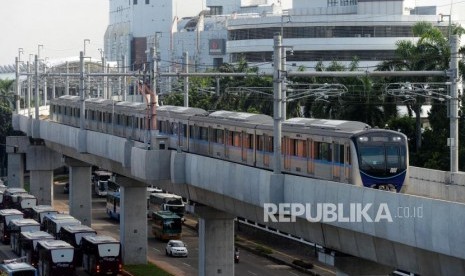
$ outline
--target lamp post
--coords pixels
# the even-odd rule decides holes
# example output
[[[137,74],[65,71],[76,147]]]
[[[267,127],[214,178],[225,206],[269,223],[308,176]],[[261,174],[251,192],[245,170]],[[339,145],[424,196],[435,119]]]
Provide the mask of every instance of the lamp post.
[[[37,56],[39,60],[40,58],[40,53],[41,47],[43,50],[44,45],[40,44],[38,46],[38,53]]]
[[[85,58],[86,55],[86,41],[89,45],[90,43],[90,39],[84,39],[84,49],[83,47],[84,51],[83,53]]]
[[[451,29],[451,15],[449,14],[450,15],[444,14],[439,14],[440,16],[440,20],[438,20],[438,23],[443,22],[444,22],[444,17],[448,17],[448,38],[450,44],[451,34],[452,36]]]

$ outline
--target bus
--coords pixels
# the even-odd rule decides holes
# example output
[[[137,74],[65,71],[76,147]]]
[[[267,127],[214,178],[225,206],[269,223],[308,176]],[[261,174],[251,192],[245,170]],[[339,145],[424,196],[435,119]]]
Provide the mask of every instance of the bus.
[[[11,220],[16,219],[20,219],[24,218],[23,213],[20,211],[16,209],[4,209],[0,210],[0,238],[3,243],[8,245],[10,242],[10,234],[9,227],[8,227]]]
[[[37,276],[38,274],[36,268],[22,261],[23,258],[17,258],[19,259],[4,260],[2,264],[0,264],[0,275],[3,276]]]
[[[182,222],[180,217],[176,214],[170,211],[156,211],[152,213],[152,232],[156,238],[163,240],[176,239],[180,239],[182,234]]]
[[[3,208],[8,209],[14,209],[13,204],[14,206],[13,197],[15,195],[24,194],[28,194],[28,193],[25,189],[12,187],[13,188],[7,188],[3,193],[3,197],[2,202]],[[17,197],[14,198],[17,199]]]
[[[88,236],[93,236],[97,235],[97,231],[88,226],[84,225],[67,225],[60,228],[60,239],[67,242],[72,245],[75,249],[75,262],[76,266],[82,266],[82,251],[81,242],[83,237]]]
[[[62,226],[69,225],[81,225],[81,222],[77,219],[70,215],[64,214],[51,214],[53,215],[49,215],[45,216],[43,223],[43,229],[47,232],[51,234],[56,238],[59,239],[60,230]]]
[[[153,216],[153,213],[157,211],[170,211],[178,215],[182,220],[185,212],[185,204],[182,199],[182,197],[177,195],[166,193],[151,193],[149,199],[149,212],[150,216]]]
[[[45,216],[48,215],[56,214],[59,212],[50,205],[37,205],[33,207],[32,206],[31,215],[32,219],[33,219],[37,221],[41,224],[41,230],[45,230],[44,229],[43,221]]]
[[[9,227],[10,237],[10,247],[12,248],[15,253],[19,254],[19,239],[21,232],[24,232],[29,231],[27,232],[36,231],[40,231],[40,223],[32,219],[24,218],[22,219],[15,219],[11,220],[8,227]]]
[[[36,247],[39,257],[38,266],[39,274],[42,276],[52,276],[75,275],[76,269],[74,263],[74,247],[68,243],[64,241],[58,240],[42,240],[38,242]]]
[[[100,170],[98,170],[93,172],[92,180],[93,182],[95,192],[97,196],[103,197],[107,195],[108,189],[108,182],[111,178],[113,174],[112,173],[112,172]]]
[[[17,209],[23,212],[25,218],[32,218],[32,207],[36,206],[37,204],[37,198],[33,195],[26,193],[20,193],[12,196],[12,207],[13,209]]]
[[[97,235],[95,236],[84,236],[81,242],[81,246],[83,257],[83,269],[91,275],[119,275],[122,271],[121,243],[113,237],[101,235]]]
[[[106,203],[106,212],[109,217],[116,220],[120,220],[120,193],[118,192],[110,192],[107,194]]]
[[[27,231],[25,232],[21,232],[18,243],[19,243],[19,251],[18,255],[25,257],[27,263],[37,268],[38,262],[39,257],[36,248],[38,241],[43,240],[55,240],[54,236],[46,232],[42,231],[37,231],[31,232]]]

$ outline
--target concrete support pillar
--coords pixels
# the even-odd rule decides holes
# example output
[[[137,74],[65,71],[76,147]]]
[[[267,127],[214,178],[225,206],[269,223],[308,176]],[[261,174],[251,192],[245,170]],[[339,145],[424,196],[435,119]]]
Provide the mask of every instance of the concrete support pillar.
[[[70,191],[69,196],[69,210],[70,214],[81,221],[85,225],[91,227],[92,219],[92,200],[91,177],[91,165],[71,158],[66,157],[65,160],[66,165],[68,165],[70,170],[69,179],[69,187]]]
[[[30,193],[37,197],[39,203],[37,204],[52,205],[53,201],[53,170],[63,166],[62,159],[62,155],[45,147],[45,145],[39,140],[35,141],[36,145],[30,145],[26,152],[26,167],[30,172]]]
[[[8,153],[8,185],[9,187],[13,187],[24,188],[24,170],[25,164],[23,154],[19,153]]]
[[[234,216],[230,214],[205,206],[197,207],[196,205],[195,212],[200,216],[199,221],[199,275],[203,276],[218,275],[234,275]]]
[[[147,246],[148,248],[147,235],[147,184],[124,177],[117,176],[116,183],[120,185],[120,191],[121,195],[120,202],[120,239],[122,246],[122,258],[124,264],[147,264]]]
[[[24,188],[24,178],[25,160],[24,155],[29,145],[29,138],[25,136],[7,136],[6,139],[6,152],[8,155],[8,166],[7,170],[8,178],[8,183],[9,187],[13,187]]]
[[[395,269],[391,267],[379,264],[372,261],[367,260],[352,256],[334,256],[334,265],[336,268],[336,276],[357,275],[363,276],[366,275],[373,275],[371,276],[380,275],[390,275]]]
[[[36,196],[39,205],[53,205],[53,179],[54,177],[53,170],[30,170],[30,194]]]

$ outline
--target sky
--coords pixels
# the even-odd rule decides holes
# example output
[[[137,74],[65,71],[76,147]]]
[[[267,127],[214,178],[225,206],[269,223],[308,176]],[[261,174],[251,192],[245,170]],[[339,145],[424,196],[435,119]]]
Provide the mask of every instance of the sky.
[[[83,51],[86,38],[91,42],[86,44],[86,53],[94,59],[100,59],[99,48],[104,49],[103,38],[109,22],[109,0],[0,0],[0,18],[2,34],[0,42],[0,65],[14,64],[19,52],[19,48],[23,48],[22,61],[33,60],[40,48],[40,57],[51,59],[69,57],[79,57],[79,51]],[[417,6],[424,5],[437,5],[440,13],[451,14],[451,7],[452,2],[452,19],[465,26],[465,0],[412,0]]]

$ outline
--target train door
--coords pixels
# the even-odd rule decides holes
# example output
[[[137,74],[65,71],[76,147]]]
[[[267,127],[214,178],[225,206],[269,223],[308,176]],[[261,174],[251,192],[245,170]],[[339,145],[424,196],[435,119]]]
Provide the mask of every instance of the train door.
[[[183,147],[184,143],[184,128],[181,122],[177,122],[176,124],[178,125],[178,134],[177,132],[178,138],[178,149]]]
[[[231,136],[233,132],[228,129],[225,128],[224,131],[225,138],[224,143],[224,156],[229,159],[229,152],[230,148],[232,145],[232,138]]]
[[[213,128],[209,126],[208,129],[208,155],[213,155],[213,148],[214,136],[214,132],[213,134],[214,129]]]
[[[314,151],[313,140],[311,139],[307,139],[306,144],[307,142],[307,174],[313,175],[314,173]]]
[[[188,139],[189,135],[188,130],[189,130],[187,124],[183,124],[182,122],[179,122],[180,125],[179,125],[181,141],[181,148],[184,150],[188,150],[188,145],[189,143]]]
[[[269,137],[267,134],[263,134],[263,136],[261,136],[263,139],[263,146],[264,144],[263,151],[263,162],[266,167],[269,167],[270,165],[270,155],[268,152],[269,146]],[[273,146],[272,144],[271,147]]]
[[[250,145],[249,136],[246,132],[243,131],[239,134],[241,135],[240,139],[242,140],[241,147],[241,151],[242,161],[246,162],[247,164],[247,152]]]
[[[282,144],[284,159],[284,170],[285,170],[289,171],[291,168],[291,163],[292,145],[294,141],[294,140],[286,136],[284,136],[283,141],[283,146]]]
[[[345,143],[344,146],[344,172],[342,178],[341,177],[342,182],[346,183],[350,183],[351,175],[351,162],[350,149],[350,145],[349,143]]]
[[[341,180],[343,175],[344,175],[344,144],[340,144],[340,143],[336,141],[331,144],[333,148],[332,153],[333,151],[333,160],[332,164],[333,168],[332,169],[333,179],[340,181]]]

